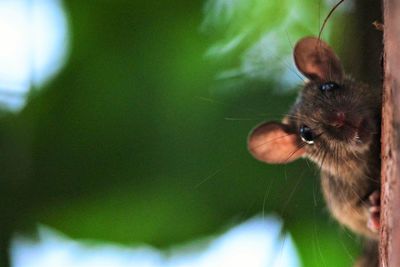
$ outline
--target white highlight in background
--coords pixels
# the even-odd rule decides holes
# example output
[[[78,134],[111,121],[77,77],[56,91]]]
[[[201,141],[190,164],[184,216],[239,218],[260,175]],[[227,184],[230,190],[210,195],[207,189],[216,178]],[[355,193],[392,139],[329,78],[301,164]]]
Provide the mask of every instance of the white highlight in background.
[[[114,245],[93,245],[93,242],[79,242],[69,239],[54,231],[43,227],[39,231],[39,241],[36,242],[22,237],[15,238],[12,245],[12,267],[104,267],[108,266],[119,267],[217,267],[225,266],[234,267],[299,267],[300,263],[294,244],[289,234],[281,235],[281,222],[274,217],[268,217],[264,219],[256,218],[248,221],[229,230],[225,233],[204,245],[204,241],[200,247],[197,243],[190,244],[168,251],[169,258],[165,253],[149,247],[126,247]]]
[[[61,4],[61,0],[0,0],[0,109],[12,111],[18,111],[24,107],[28,96],[29,91],[33,86],[38,87],[42,86],[49,78],[56,74],[64,63],[68,45],[68,30],[66,17]]]

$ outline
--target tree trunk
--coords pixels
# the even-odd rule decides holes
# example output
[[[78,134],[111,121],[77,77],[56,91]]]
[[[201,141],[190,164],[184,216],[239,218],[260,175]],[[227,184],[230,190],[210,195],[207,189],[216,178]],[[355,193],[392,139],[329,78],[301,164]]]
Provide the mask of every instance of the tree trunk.
[[[381,203],[382,207],[381,214],[381,240],[380,248],[381,266],[390,267],[396,267],[400,266],[400,172],[400,163],[400,106],[400,0],[383,0],[384,26],[384,79],[383,102],[382,125],[382,171],[382,188]]]

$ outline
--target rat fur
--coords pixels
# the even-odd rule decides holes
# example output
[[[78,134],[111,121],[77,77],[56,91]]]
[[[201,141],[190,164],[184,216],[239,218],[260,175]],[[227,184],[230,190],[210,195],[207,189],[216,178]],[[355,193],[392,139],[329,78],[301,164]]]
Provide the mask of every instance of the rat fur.
[[[294,49],[294,57],[297,68],[308,79],[298,96],[288,115],[283,118],[282,122],[266,122],[259,125],[250,133],[248,141],[248,148],[252,155],[259,160],[269,163],[278,164],[286,163],[302,157],[306,157],[317,164],[321,171],[321,184],[325,200],[332,215],[338,222],[365,238],[364,256],[359,259],[355,264],[360,267],[378,266],[378,248],[377,244],[379,226],[380,158],[380,129],[381,107],[381,91],[353,79],[345,73],[340,61],[330,46],[318,38],[312,37],[306,37],[298,41]]]

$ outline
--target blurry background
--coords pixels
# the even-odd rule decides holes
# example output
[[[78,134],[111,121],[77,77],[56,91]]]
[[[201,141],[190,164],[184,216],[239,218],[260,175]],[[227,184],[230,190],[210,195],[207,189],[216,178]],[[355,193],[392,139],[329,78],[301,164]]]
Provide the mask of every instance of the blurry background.
[[[317,35],[323,20],[336,1],[312,0],[236,0],[114,1],[0,0],[0,158],[0,241],[1,265],[26,266],[338,266],[348,266],[358,254],[360,240],[330,218],[320,193],[318,175],[312,165],[302,161],[285,166],[269,166],[252,159],[246,148],[247,133],[263,120],[279,120],[291,105],[302,82],[293,65],[291,51],[296,40],[306,35]],[[346,69],[356,77],[377,86],[380,81],[380,32],[372,28],[372,22],[380,19],[380,1],[366,0],[354,1],[348,0],[334,13],[322,35],[335,49],[343,60]]]

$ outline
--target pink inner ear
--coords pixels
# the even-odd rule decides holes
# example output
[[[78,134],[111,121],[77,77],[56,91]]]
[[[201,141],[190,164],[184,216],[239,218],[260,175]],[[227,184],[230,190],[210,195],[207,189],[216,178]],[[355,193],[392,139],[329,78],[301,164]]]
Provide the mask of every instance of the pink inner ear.
[[[255,158],[261,161],[274,164],[285,163],[293,161],[297,159],[304,154],[305,150],[298,142],[298,139],[295,133],[290,133],[287,125],[275,122],[267,122],[255,128],[251,133],[248,140],[248,149]]]
[[[298,41],[294,49],[294,57],[296,65],[299,71],[308,78],[312,80],[323,81],[321,82],[332,81],[342,81],[344,74],[343,69],[341,63],[339,59],[332,49],[323,41],[317,38],[313,37],[306,37]]]

